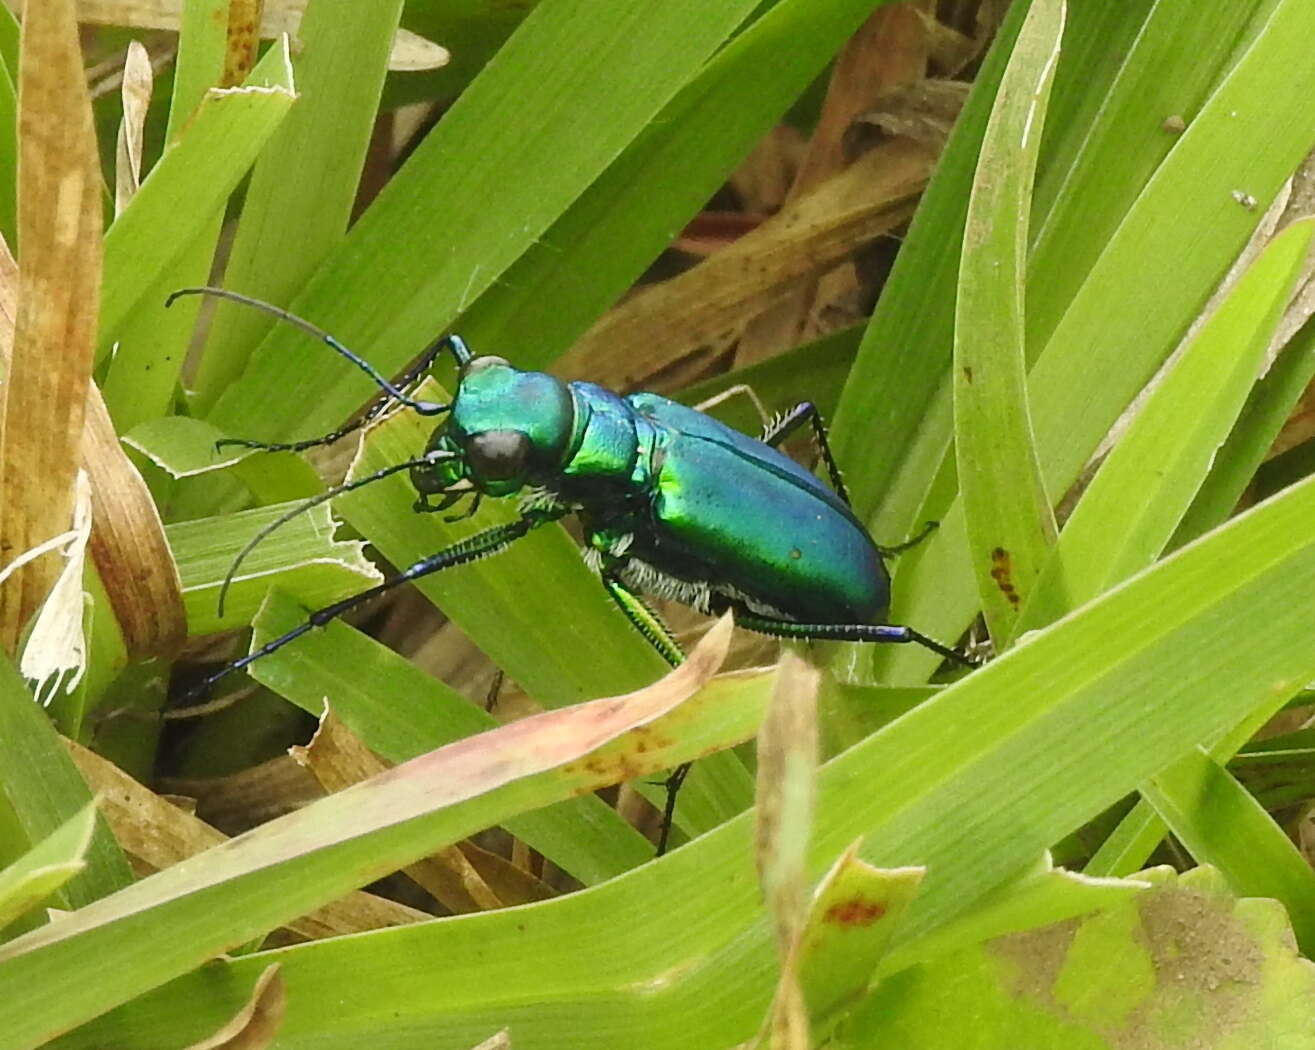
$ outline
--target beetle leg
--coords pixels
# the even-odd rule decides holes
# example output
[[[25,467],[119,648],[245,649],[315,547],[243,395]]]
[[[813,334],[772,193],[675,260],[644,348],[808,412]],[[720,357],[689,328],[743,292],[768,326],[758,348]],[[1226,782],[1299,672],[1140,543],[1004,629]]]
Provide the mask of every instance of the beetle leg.
[[[525,517],[480,532],[423,559],[375,586],[310,613],[305,622],[219,670],[188,691],[189,698],[203,696],[220,680],[281,648],[317,627],[322,626],[346,612],[405,583],[494,554],[540,525],[554,519],[550,516],[538,515]]]
[[[636,594],[627,587],[613,574],[605,571],[601,577],[604,586],[616,604],[650,645],[673,667],[679,666],[684,660],[683,651],[661,618]]]
[[[755,391],[748,384],[737,383],[693,406],[697,412],[705,412],[735,396],[743,395],[747,397],[755,407],[760,419],[765,427],[769,427],[771,423],[771,418]]]
[[[797,404],[781,417],[765,428],[759,440],[772,447],[776,447],[806,422],[811,426],[814,440],[826,468],[834,489],[847,506],[852,506],[848,492],[830,447],[826,428],[822,421],[819,411],[813,402],[805,401]]]
[[[618,606],[640,633],[672,667],[680,666],[684,659],[684,653],[664,622],[641,598],[622,583],[613,573],[604,571],[601,578],[605,588]],[[674,769],[664,782],[666,795],[656,852],[661,857],[666,851],[673,822],[678,793],[693,763],[684,763]]]
[[[899,544],[888,546],[877,545],[877,549],[883,557],[887,557],[898,554],[918,545],[933,533],[939,526],[939,521],[928,521],[917,533]]]
[[[959,665],[973,667],[979,666],[963,655],[907,626],[886,624],[813,624],[773,619],[756,614],[737,606],[734,611],[737,625],[763,634],[792,639],[904,644],[909,643],[918,644]]]

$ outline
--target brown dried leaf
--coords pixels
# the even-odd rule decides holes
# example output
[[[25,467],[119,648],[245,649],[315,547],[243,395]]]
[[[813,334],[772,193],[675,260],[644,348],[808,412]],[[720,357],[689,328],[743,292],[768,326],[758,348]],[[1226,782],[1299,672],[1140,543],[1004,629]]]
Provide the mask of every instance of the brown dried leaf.
[[[808,147],[802,133],[791,125],[780,124],[772,128],[754,148],[728,180],[747,214],[760,216],[776,212],[784,204],[790,193]]]
[[[286,992],[279,964],[272,964],[265,969],[255,983],[249,1000],[235,1016],[210,1037],[192,1044],[186,1050],[262,1050],[273,1045],[286,1010]]]
[[[935,151],[905,140],[895,140],[879,146],[754,230],[682,275],[639,292],[598,321],[553,368],[559,376],[589,379],[615,389],[635,389],[676,361],[722,338],[801,279],[830,268],[864,243],[908,220],[935,164]]]
[[[225,835],[173,803],[148,789],[104,758],[68,739],[64,743],[90,789],[98,795],[98,806],[123,850],[148,871],[159,871],[227,840]],[[288,924],[288,928],[310,939],[406,924],[431,918],[427,914],[364,892],[355,892]]]
[[[121,214],[135,194],[141,183],[144,127],[153,87],[153,69],[149,54],[139,41],[134,40],[129,45],[124,63],[121,86],[123,117],[119,127],[116,155],[115,215]]]
[[[120,444],[98,388],[93,384],[88,388],[84,431],[81,444],[81,460],[91,480],[93,512],[90,552],[122,632],[127,653],[133,660],[172,655],[184,641],[187,629],[180,577],[156,506],[146,484]]]
[[[370,751],[327,706],[319,726],[309,745],[289,749],[293,758],[311,772],[328,793],[339,791],[385,770],[390,767]],[[457,846],[449,846],[431,857],[404,868],[407,875],[453,913],[460,914],[503,907],[504,903],[488,886],[472,864]]]
[[[928,20],[911,4],[887,4],[876,9],[846,44],[834,66],[819,119],[788,200],[795,200],[844,168],[847,161],[845,145],[847,132],[856,118],[871,107],[882,94],[924,78],[929,52]],[[767,358],[823,332],[810,327],[810,320],[825,313],[830,305],[855,298],[859,278],[852,266],[841,266],[830,273],[803,281],[748,324],[736,348],[735,364],[742,367]]]
[[[4,427],[0,435],[0,564],[69,528],[96,334],[100,287],[101,183],[98,158],[72,0],[45,0],[27,6],[23,24],[19,85],[19,142],[18,228],[22,259],[14,344],[5,395]],[[0,643],[12,653],[24,625],[46,597],[60,569],[48,556],[23,567],[0,591]]]
[[[168,793],[186,795],[197,800],[196,810],[200,817],[226,834],[236,835],[293,811],[325,796],[323,790],[311,774],[288,755],[282,755],[226,776],[198,778],[161,778],[159,786]]]
[[[82,22],[140,28],[178,30],[181,20],[182,0],[77,0],[78,15]],[[449,63],[450,55],[446,49],[414,33],[399,28],[395,36],[388,67],[395,71],[415,71],[439,68]],[[286,33],[295,38],[307,0],[266,0],[260,23],[260,36],[267,39]],[[12,8],[18,0],[5,0]]]
[[[756,801],[756,859],[768,909],[775,929],[781,972],[766,1034],[767,1045],[780,1050],[809,1050],[809,1021],[799,976],[799,946],[808,916],[809,898],[806,868],[816,791],[818,671],[788,649],[782,654],[772,698],[758,738],[758,763]]]
[[[955,81],[923,80],[916,83],[892,90],[879,98],[873,108],[858,117],[850,138],[856,143],[864,137],[856,133],[862,126],[871,129],[868,137],[876,136],[878,140],[893,137],[912,139],[940,152],[967,98],[971,84]]]
[[[556,891],[545,882],[534,875],[517,861],[511,861],[466,839],[457,846],[498,899],[508,906],[548,899],[556,895]]]

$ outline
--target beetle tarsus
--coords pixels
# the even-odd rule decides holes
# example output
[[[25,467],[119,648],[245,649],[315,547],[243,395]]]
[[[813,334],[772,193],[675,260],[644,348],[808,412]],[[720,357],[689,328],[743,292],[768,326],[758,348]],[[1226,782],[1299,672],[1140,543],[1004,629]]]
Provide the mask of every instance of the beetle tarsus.
[[[669,843],[670,834],[673,826],[676,803],[680,789],[692,767],[692,763],[686,762],[675,768],[663,783],[667,793],[655,856],[659,857],[665,854]]]

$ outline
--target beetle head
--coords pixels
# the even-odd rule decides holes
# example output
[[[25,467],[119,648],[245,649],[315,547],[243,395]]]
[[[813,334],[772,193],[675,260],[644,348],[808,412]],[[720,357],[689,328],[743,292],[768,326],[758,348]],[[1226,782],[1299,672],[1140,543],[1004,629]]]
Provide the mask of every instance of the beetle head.
[[[571,395],[562,382],[544,373],[518,370],[500,357],[482,356],[471,359],[461,369],[456,396],[447,419],[434,431],[427,450],[453,453],[451,457],[412,468],[412,483],[422,495],[471,489],[492,497],[514,494],[527,483],[557,467],[573,433],[574,413]]]

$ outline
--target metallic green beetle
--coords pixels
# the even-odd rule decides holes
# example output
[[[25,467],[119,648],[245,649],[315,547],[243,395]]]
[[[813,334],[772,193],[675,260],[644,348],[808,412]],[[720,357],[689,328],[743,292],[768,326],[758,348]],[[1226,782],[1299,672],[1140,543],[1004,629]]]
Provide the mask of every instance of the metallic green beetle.
[[[443,416],[422,456],[329,491],[311,503],[407,469],[418,492],[417,511],[445,511],[468,497],[472,514],[482,497],[519,497],[519,519],[487,529],[417,562],[383,583],[310,614],[306,622],[213,674],[198,689],[280,648],[315,627],[399,584],[495,553],[537,527],[575,513],[585,526],[586,557],[615,601],[643,636],[674,666],[682,659],[680,648],[640,594],[671,598],[710,614],[733,610],[740,626],[785,638],[918,644],[962,665],[966,658],[907,626],[886,624],[890,582],[881,556],[901,548],[878,548],[852,511],[814,405],[805,401],[767,426],[755,440],[698,411],[649,392],[622,397],[592,382],[565,382],[541,372],[519,370],[498,356],[474,356],[458,336],[446,336],[432,345],[401,386],[427,369],[442,350],[450,350],[460,369],[456,394],[451,405],[414,400],[326,332],[274,306],[220,289],[202,288],[173,294],[213,294],[264,309],[316,335],[376,380],[385,397],[360,420],[330,435],[293,444],[225,441],[254,448],[296,451],[334,440],[398,401],[427,416]],[[804,424],[810,425],[833,482],[834,490],[774,447]],[[247,551],[291,514],[266,528],[235,561],[229,580]]]
[[[584,525],[587,559],[622,610],[672,664],[680,662],[680,649],[637,596],[644,593],[677,600],[712,615],[733,609],[741,626],[782,637],[880,642],[916,642],[958,662],[961,656],[908,628],[881,623],[889,606],[889,580],[878,548],[849,508],[813,405],[805,402],[766,428],[761,439],[752,439],[703,413],[648,392],[622,397],[594,383],[561,381],[545,373],[519,370],[500,357],[472,356],[460,339],[447,341],[461,369],[456,397],[427,447],[432,458],[410,468],[420,510],[446,510],[465,495],[520,496],[522,521],[487,532],[487,554],[529,529],[575,512]],[[774,446],[805,422],[811,422],[838,490],[834,491]]]

